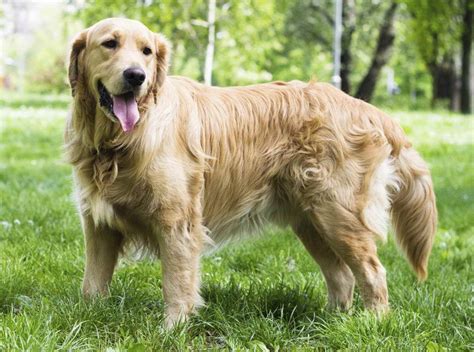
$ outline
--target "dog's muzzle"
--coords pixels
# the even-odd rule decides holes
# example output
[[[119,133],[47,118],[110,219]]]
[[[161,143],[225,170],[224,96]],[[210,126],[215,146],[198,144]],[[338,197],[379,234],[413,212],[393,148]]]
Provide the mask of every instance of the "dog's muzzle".
[[[99,102],[100,106],[106,113],[109,117],[111,115],[117,119],[120,123],[124,132],[128,132],[132,130],[139,119],[138,105],[133,90],[119,95],[111,95],[101,81],[98,82]],[[144,82],[144,77],[143,80],[140,84]],[[139,79],[135,77],[134,79]]]

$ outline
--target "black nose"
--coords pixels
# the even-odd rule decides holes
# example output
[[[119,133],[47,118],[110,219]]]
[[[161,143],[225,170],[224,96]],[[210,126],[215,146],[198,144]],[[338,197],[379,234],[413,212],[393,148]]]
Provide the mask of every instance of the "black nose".
[[[140,86],[144,81],[146,77],[146,74],[141,68],[133,67],[125,70],[123,73],[124,78],[131,86],[136,87]]]

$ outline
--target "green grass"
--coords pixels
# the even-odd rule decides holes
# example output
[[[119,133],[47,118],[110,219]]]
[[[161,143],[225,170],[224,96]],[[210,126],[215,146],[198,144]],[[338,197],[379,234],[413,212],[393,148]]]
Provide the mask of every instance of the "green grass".
[[[0,102],[0,350],[97,350],[120,351],[229,349],[262,351],[331,349],[413,351],[474,350],[473,319],[474,179],[473,118],[441,113],[419,113],[391,112],[401,122],[414,143],[432,167],[438,200],[440,224],[430,264],[430,277],[426,283],[419,285],[392,241],[380,248],[381,259],[387,269],[392,312],[380,321],[363,310],[359,294],[355,295],[355,306],[350,315],[325,311],[326,297],[325,286],[318,268],[293,235],[287,230],[273,230],[261,238],[226,248],[203,260],[203,294],[208,305],[184,327],[171,333],[163,330],[160,262],[138,262],[122,261],[114,277],[109,298],[87,303],[80,298],[80,287],[84,260],[81,229],[71,198],[71,169],[61,159],[62,132],[66,113],[64,98],[41,103],[41,99],[33,99],[33,107],[20,97],[13,103]]]

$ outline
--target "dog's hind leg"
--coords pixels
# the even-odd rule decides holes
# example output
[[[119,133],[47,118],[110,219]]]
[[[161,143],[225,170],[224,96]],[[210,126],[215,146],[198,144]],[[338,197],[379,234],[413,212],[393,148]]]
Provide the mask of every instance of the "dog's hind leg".
[[[355,277],[365,304],[366,308],[371,309],[377,312],[382,312],[388,309],[388,294],[386,280],[386,272],[377,255],[377,251],[375,240],[377,236],[367,228],[356,214],[343,206],[335,202],[330,202],[325,204],[314,214],[313,221],[322,227],[324,239],[332,249],[350,268]]]
[[[355,281],[352,272],[344,262],[330,247],[310,221],[305,220],[293,226],[294,231],[300,239],[308,251],[320,267],[326,281],[328,293],[328,308],[333,309],[347,310],[352,306],[353,290]]]
[[[85,297],[91,297],[99,295],[106,295],[108,292],[108,287],[110,283],[118,257],[120,251],[122,247],[123,237],[118,231],[112,229],[106,225],[95,225],[92,220],[91,216],[83,216],[82,222],[85,240],[86,259],[84,276],[82,290]]]

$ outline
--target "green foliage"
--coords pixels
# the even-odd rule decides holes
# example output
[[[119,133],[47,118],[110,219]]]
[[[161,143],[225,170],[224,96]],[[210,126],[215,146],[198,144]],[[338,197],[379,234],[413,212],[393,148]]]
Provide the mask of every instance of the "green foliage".
[[[275,53],[282,50],[283,33],[282,29],[285,12],[284,2],[277,2],[261,0],[217,2],[216,27],[217,36],[215,53],[214,84],[221,85],[252,83],[274,79],[271,72]],[[94,0],[86,3],[85,7],[77,13],[87,26],[105,17],[124,16],[142,21],[152,30],[164,33],[174,45],[172,73],[183,74],[195,79],[201,80],[207,41],[207,1],[185,1],[181,2],[171,1],[150,2],[148,5],[140,4],[133,6],[126,2],[116,2],[108,0]],[[279,66],[287,64],[287,60]]]
[[[95,0],[86,2],[76,15],[82,20],[86,27],[91,25],[102,19],[109,17],[125,17],[141,21],[153,31],[160,32],[167,36],[173,45],[173,64],[171,68],[171,73],[184,74],[195,79],[201,79],[205,52],[207,43],[207,30],[206,23],[207,5],[206,1],[182,1],[178,2],[171,0],[155,2],[138,2],[134,0],[121,1],[107,0]]]
[[[26,71],[26,75],[28,79],[26,83],[26,90],[39,93],[57,93],[67,90],[67,82],[64,74],[66,65],[66,55],[67,51],[64,47],[64,33],[61,28],[57,28],[58,24],[49,22],[43,31],[39,31],[34,34],[34,47],[30,49],[29,59]],[[61,24],[65,27],[65,22]]]
[[[325,311],[326,296],[323,278],[314,262],[294,236],[287,230],[270,230],[260,238],[216,252],[203,260],[203,293],[208,305],[184,327],[169,333],[162,329],[161,264],[148,261],[136,263],[125,260],[120,264],[112,284],[110,297],[87,303],[82,300],[79,290],[84,262],[81,228],[71,197],[71,170],[61,159],[61,147],[67,97],[40,99],[35,96],[24,97],[5,97],[13,105],[0,107],[0,350],[97,350],[120,351],[243,350],[262,351],[315,350],[412,351],[473,350],[472,329],[474,313],[472,303],[474,232],[474,208],[472,118],[438,113],[419,113],[393,112],[393,116],[400,121],[417,148],[431,165],[438,202],[440,222],[430,263],[430,277],[426,283],[419,284],[391,240],[380,248],[381,259],[387,269],[392,312],[379,321],[362,309],[360,296],[356,293],[354,310],[349,314]],[[36,108],[27,107],[29,99],[34,99]]]
[[[334,28],[334,1],[330,0],[301,0],[293,3],[288,12],[285,25],[285,31],[293,40],[288,43],[293,47],[306,46],[309,44],[316,47],[318,52],[325,52],[330,61],[332,59]],[[382,17],[389,5],[388,1],[384,2],[368,0],[354,0],[355,6],[355,11],[354,15],[355,27],[352,43],[350,47],[352,52],[353,60],[350,80],[355,83],[360,82],[367,70],[372,59],[372,53],[374,49]],[[333,72],[327,74],[327,81]]]
[[[273,60],[275,55],[282,50],[282,27],[284,19],[284,12],[278,11],[276,2],[261,0],[230,1],[228,8],[222,13],[220,18],[217,22],[218,39],[216,47],[216,83],[223,85],[229,85],[238,82],[245,84],[253,83],[275,79],[273,69]]]
[[[407,39],[414,42],[415,46],[426,63],[438,63],[447,53],[451,53],[457,49],[461,32],[461,21],[463,0],[453,0],[449,1],[441,0],[400,0],[401,3],[405,5],[410,17],[407,23],[410,35]]]
[[[216,23],[216,41],[213,80],[214,85],[241,85],[273,80],[309,80],[330,81],[332,74],[333,17],[333,0],[217,0]],[[67,91],[66,69],[67,53],[71,38],[81,28],[89,26],[106,17],[123,16],[143,21],[151,30],[164,33],[173,44],[171,74],[183,75],[202,81],[207,39],[207,0],[165,0],[161,1],[133,0],[93,0],[81,2],[68,2],[69,6],[44,5],[40,18],[49,18],[27,43],[21,35],[7,40],[5,46],[8,56],[16,60],[15,68],[8,69],[14,82],[23,81],[16,73],[21,65],[25,66],[25,91],[46,93]],[[431,79],[428,66],[431,61],[438,63],[446,53],[458,50],[460,27],[461,0],[448,1],[440,0],[399,0],[400,4],[395,22],[396,38],[393,56],[388,66],[395,71],[395,79],[400,88],[400,97],[394,97],[386,93],[383,73],[376,91],[376,101],[388,105],[407,102],[413,107],[424,107],[431,96]],[[352,52],[352,69],[349,77],[354,91],[369,67],[383,14],[389,5],[389,1],[353,0],[355,4],[355,29],[351,46]]]
[[[68,40],[80,27],[77,22],[67,16],[63,8],[52,4],[44,4],[38,7],[37,15],[42,19],[40,29],[28,35],[20,30],[3,38],[5,42],[5,55],[12,63],[5,68],[6,73],[16,90],[21,92],[26,91],[32,93],[54,93],[65,92],[68,88],[66,70],[66,63],[68,52]]]

